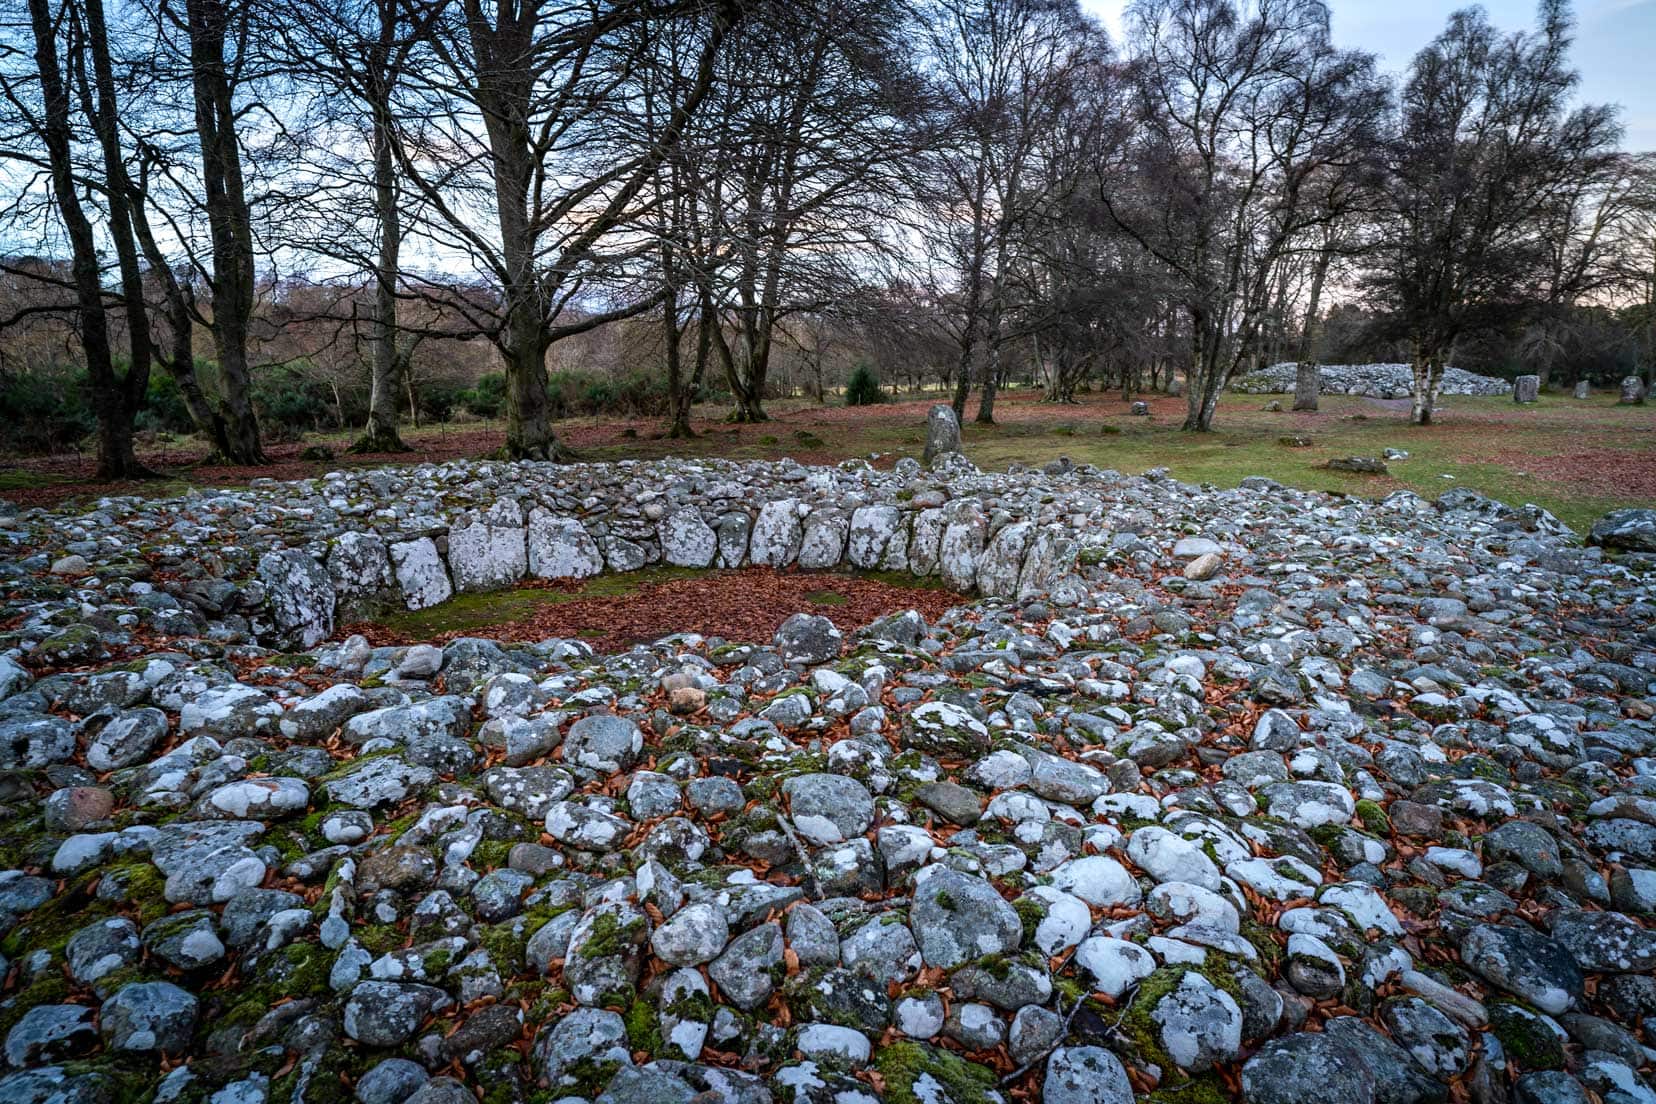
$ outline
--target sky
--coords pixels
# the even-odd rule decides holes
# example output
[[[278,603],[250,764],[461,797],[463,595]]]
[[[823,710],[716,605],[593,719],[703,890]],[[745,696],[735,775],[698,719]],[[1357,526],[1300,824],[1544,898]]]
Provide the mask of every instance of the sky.
[[[1621,104],[1625,149],[1632,151],[1656,150],[1656,75],[1652,75],[1652,57],[1656,50],[1656,0],[1577,0],[1574,62],[1582,77],[1579,94],[1588,102]],[[1329,0],[1333,15],[1334,38],[1338,45],[1363,49],[1379,55],[1381,68],[1393,73],[1404,70],[1415,53],[1441,30],[1450,11],[1465,5],[1448,0]],[[1516,30],[1534,25],[1535,0],[1483,0],[1481,5],[1502,30]],[[1115,38],[1120,36],[1122,14],[1129,0],[1081,0],[1082,6],[1103,20]]]

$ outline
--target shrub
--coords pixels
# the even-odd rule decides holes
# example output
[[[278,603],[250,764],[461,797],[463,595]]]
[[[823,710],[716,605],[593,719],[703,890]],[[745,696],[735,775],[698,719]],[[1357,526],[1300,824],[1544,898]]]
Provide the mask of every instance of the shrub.
[[[145,405],[135,419],[135,428],[142,432],[180,434],[191,433],[195,428],[176,380],[170,373],[157,366],[152,369],[147,385]]]
[[[438,381],[427,381],[418,386],[417,401],[422,418],[428,421],[439,422],[447,422],[460,402],[465,391],[449,383]]]
[[[845,401],[848,406],[876,405],[887,401],[887,396],[880,387],[878,378],[873,368],[865,361],[859,361],[853,368],[845,389]]]
[[[97,429],[96,417],[90,405],[84,372],[66,369],[59,373],[41,374],[28,373],[14,374],[0,372],[0,439],[8,449],[24,453],[45,453],[73,447]]]
[[[253,399],[261,428],[268,436],[280,440],[294,440],[307,431],[315,430],[335,421],[336,415],[332,394],[326,386],[307,377],[296,367],[282,365],[269,368],[254,376]]]
[[[460,401],[467,411],[478,417],[491,419],[499,416],[506,406],[506,378],[503,373],[491,372],[480,377],[474,387],[460,393]]]
[[[551,415],[556,419],[586,415],[650,417],[664,416],[670,407],[665,377],[640,371],[614,377],[576,370],[552,372],[547,379]]]

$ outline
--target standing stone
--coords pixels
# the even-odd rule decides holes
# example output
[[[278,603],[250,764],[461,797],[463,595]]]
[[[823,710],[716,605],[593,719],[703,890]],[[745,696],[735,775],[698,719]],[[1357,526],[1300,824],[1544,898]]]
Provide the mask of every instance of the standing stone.
[[[888,545],[901,524],[901,513],[897,508],[887,505],[873,505],[858,508],[851,514],[848,550],[848,557],[853,566],[872,570],[880,565]]]
[[[456,588],[463,592],[486,591],[506,586],[523,577],[527,570],[525,531],[520,507],[512,500],[500,500],[483,512],[462,514],[449,533],[449,563]]]
[[[1584,380],[1576,382],[1573,393],[1573,397],[1578,400],[1584,400],[1590,397],[1591,390],[1589,381]]]
[[[433,540],[428,537],[391,545],[390,553],[396,579],[402,591],[407,608],[415,611],[439,604],[453,595],[453,589],[446,567]]]
[[[583,578],[599,574],[603,570],[604,560],[596,542],[584,526],[575,518],[556,515],[537,509],[530,517],[527,534],[528,569],[533,576],[546,579]]]
[[[927,421],[927,437],[923,454],[923,463],[929,467],[941,456],[961,452],[961,429],[952,407],[945,404],[936,404],[929,410]]]
[[[1531,374],[1516,377],[1513,390],[1514,402],[1521,404],[1538,402],[1540,381],[1539,376]]]
[[[650,561],[650,552],[642,544],[625,538],[612,531],[604,534],[602,545],[605,561],[612,571],[624,573],[641,569]]]
[[[747,513],[734,511],[720,516],[715,527],[718,541],[718,566],[725,568],[738,568],[746,561],[751,520]]]
[[[1134,401],[1131,405],[1130,410],[1130,414],[1134,416],[1148,416],[1152,413],[1149,404],[1144,401]]]
[[[798,513],[799,502],[789,498],[766,503],[760,510],[752,528],[749,545],[749,558],[751,563],[761,566],[783,567],[793,562],[799,554],[803,534]]]
[[[268,594],[271,613],[281,636],[308,648],[327,638],[332,633],[335,602],[333,584],[323,566],[309,555],[297,548],[265,553],[259,562],[257,573]]]
[[[1072,569],[1078,554],[1078,544],[1060,526],[1047,526],[1034,536],[1018,577],[1016,597],[1021,601],[1045,594],[1056,581]]]
[[[1030,522],[1014,522],[1001,528],[989,542],[978,563],[976,581],[979,592],[987,596],[1009,596],[1015,594],[1024,558],[1033,534],[1034,524]]]
[[[327,569],[339,598],[352,598],[371,595],[391,587],[392,574],[385,541],[377,533],[347,532],[340,535],[330,550],[327,561]]]
[[[940,545],[946,522],[943,509],[930,508],[921,511],[916,515],[908,553],[909,569],[916,577],[933,573],[937,568],[940,551]]]
[[[718,535],[706,523],[694,507],[685,506],[670,512],[661,522],[658,529],[664,559],[670,564],[685,567],[702,568],[710,566],[718,549]]]
[[[1641,404],[1645,401],[1646,389],[1641,378],[1636,375],[1630,375],[1621,379],[1620,388],[1619,403],[1625,405],[1636,405]]]
[[[837,566],[843,556],[849,524],[845,515],[838,510],[825,508],[812,511],[804,522],[803,535],[797,555],[798,566],[807,569],[822,569]]]
[[[951,589],[961,592],[970,591],[976,583],[978,562],[986,543],[988,522],[975,508],[969,506],[954,512],[954,516],[944,530],[939,548],[939,562],[943,579]]]

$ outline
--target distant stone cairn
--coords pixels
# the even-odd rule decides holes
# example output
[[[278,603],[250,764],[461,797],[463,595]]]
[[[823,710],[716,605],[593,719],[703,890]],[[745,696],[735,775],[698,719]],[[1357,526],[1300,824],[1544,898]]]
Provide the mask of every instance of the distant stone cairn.
[[[1407,398],[1413,391],[1413,375],[1410,365],[1398,363],[1378,363],[1355,365],[1321,365],[1318,369],[1320,393],[1326,395],[1358,395],[1386,399]],[[1230,384],[1233,391],[1249,394],[1293,394],[1299,368],[1295,362],[1281,362],[1237,378]],[[1504,380],[1479,375],[1448,365],[1443,372],[1438,392],[1443,395],[1466,395],[1501,396],[1511,392],[1513,386]]]

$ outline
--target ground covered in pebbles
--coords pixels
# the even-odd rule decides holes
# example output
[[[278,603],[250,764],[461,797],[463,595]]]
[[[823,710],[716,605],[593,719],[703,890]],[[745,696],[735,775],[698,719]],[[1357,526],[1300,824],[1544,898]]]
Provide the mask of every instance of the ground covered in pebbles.
[[[925,511],[938,511],[943,574],[990,592],[933,617],[898,613],[859,630],[802,612],[764,642],[679,635],[607,656],[576,639],[378,647],[332,629],[336,595],[300,587],[282,604],[255,589],[253,548],[290,541],[270,588],[306,564],[334,564],[328,513],[363,519],[399,511],[288,485],[61,517],[36,510],[0,515],[0,794],[8,824],[0,852],[2,1101],[662,1102],[980,1104],[996,1101],[1314,1104],[1650,1104],[1656,988],[1656,518],[1626,512],[1589,548],[1543,511],[1511,509],[1469,492],[1368,502],[1292,491],[1260,479],[1229,492],[1082,468],[981,476],[958,464],[929,475],[910,466],[890,476],[815,470],[786,484],[822,488],[817,505],[765,507],[825,528],[836,503],[880,512],[880,547],[845,554],[918,568]],[[237,598],[288,613],[278,630],[321,638],[278,650]],[[458,473],[477,506],[519,478],[496,464]],[[756,485],[748,481],[707,525],[722,537]],[[852,520],[841,545],[872,539]]]

